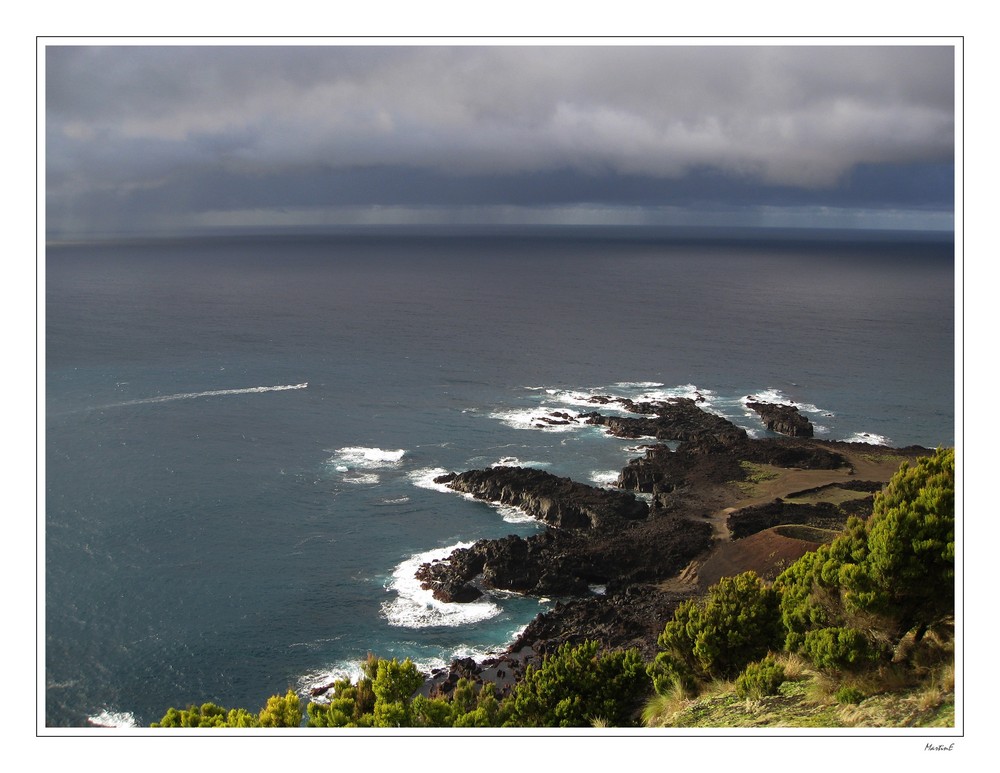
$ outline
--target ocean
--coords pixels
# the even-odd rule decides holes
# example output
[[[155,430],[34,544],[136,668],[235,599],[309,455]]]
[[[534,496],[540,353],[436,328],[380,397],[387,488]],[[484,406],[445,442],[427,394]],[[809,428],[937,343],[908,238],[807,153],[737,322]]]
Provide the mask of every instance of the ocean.
[[[207,701],[258,710],[269,696],[355,674],[365,654],[412,659],[425,669],[502,650],[531,619],[556,601],[499,594],[469,605],[437,604],[411,577],[418,563],[480,538],[533,533],[540,527],[520,512],[469,500],[432,482],[440,473],[503,464],[534,466],[597,485],[609,485],[642,443],[609,437],[596,427],[539,423],[548,411],[586,412],[588,396],[704,396],[706,406],[761,437],[766,434],[744,398],[795,401],[822,438],[932,447],[955,443],[955,262],[952,235],[789,231],[691,232],[589,228],[520,231],[372,230],[324,234],[220,236],[47,245],[45,260],[44,638],[45,722],[49,727],[148,726],[169,709]]]

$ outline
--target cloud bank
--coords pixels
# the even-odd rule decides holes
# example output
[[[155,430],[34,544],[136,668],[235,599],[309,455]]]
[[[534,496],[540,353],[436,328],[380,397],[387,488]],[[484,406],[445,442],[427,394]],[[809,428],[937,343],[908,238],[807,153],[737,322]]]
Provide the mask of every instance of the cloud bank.
[[[802,212],[926,213],[930,222],[947,222],[952,213],[955,121],[954,48],[942,46],[682,46],[123,46],[48,46],[45,61],[47,219],[50,233],[156,230],[241,223],[335,222],[458,217],[492,219],[587,211],[651,218],[781,208]]]

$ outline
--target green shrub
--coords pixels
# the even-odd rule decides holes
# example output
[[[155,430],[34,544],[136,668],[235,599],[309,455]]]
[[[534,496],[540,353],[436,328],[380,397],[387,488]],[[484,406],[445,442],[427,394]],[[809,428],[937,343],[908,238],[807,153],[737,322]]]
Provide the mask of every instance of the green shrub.
[[[878,662],[885,652],[880,647],[861,631],[849,628],[828,627],[806,631],[802,648],[805,655],[819,668],[827,670],[860,670]]]
[[[843,704],[860,704],[866,697],[862,691],[856,687],[853,686],[843,685],[835,692],[834,697],[837,702]]]
[[[632,717],[651,687],[640,653],[635,649],[598,655],[598,642],[588,641],[576,647],[564,643],[552,656],[546,656],[539,668],[528,666],[524,677],[516,686],[501,708],[508,727],[590,727],[594,719],[601,719],[611,726],[626,726],[632,724]]]
[[[658,639],[660,651],[649,671],[657,690],[694,678],[706,680],[715,678],[732,679],[750,663],[762,659],[770,650],[779,647],[784,638],[778,595],[753,572],[747,572],[736,576],[724,578],[710,588],[707,598],[702,602],[687,601],[678,607],[672,621],[667,624]]]
[[[384,660],[371,655],[362,666],[363,675],[355,685],[345,678],[334,683],[328,704],[310,703],[307,707],[308,727],[397,727],[412,726],[414,722],[412,707],[413,695],[423,682],[423,677],[411,661]]]
[[[150,726],[154,728],[188,728],[207,727],[230,728],[287,727],[300,727],[302,718],[302,713],[300,699],[293,690],[289,689],[285,696],[271,696],[262,710],[257,715],[243,708],[228,710],[213,703],[205,703],[200,706],[189,706],[186,710],[169,709],[160,721]]]
[[[877,637],[896,646],[911,629],[918,643],[927,629],[954,614],[954,449],[938,449],[933,455],[919,459],[912,467],[904,462],[882,492],[876,495],[872,516],[866,523],[852,517],[840,537],[801,558],[778,577],[774,587],[780,592],[782,620],[787,629],[786,647],[793,652],[808,648],[816,658],[829,664],[860,665],[872,654],[891,655],[891,648],[874,648],[862,653],[860,640],[853,634],[814,634],[810,642],[809,633],[828,628],[838,632],[857,626],[860,619],[877,625]]]
[[[756,663],[751,663],[736,679],[736,693],[741,697],[755,699],[777,694],[779,686],[785,681],[785,669],[770,656]]]

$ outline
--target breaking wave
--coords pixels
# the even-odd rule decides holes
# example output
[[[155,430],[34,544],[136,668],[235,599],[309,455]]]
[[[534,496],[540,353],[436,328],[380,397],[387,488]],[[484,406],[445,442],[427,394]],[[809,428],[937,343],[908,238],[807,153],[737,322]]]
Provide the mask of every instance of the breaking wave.
[[[397,566],[386,588],[397,595],[394,600],[383,603],[381,609],[383,615],[390,625],[405,628],[454,627],[474,624],[494,617],[501,612],[500,607],[490,601],[456,604],[451,604],[435,600],[431,591],[422,589],[420,581],[415,577],[416,570],[424,563],[446,560],[455,549],[470,547],[473,543],[467,542],[412,555]]]

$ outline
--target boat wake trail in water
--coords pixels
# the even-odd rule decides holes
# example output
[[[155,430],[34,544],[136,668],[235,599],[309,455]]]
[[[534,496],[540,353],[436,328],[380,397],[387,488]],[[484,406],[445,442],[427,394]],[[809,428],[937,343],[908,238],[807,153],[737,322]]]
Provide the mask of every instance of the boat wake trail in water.
[[[308,382],[299,384],[289,385],[259,386],[255,387],[215,390],[187,393],[182,393],[144,398],[117,403],[102,407],[106,408],[158,403],[197,398],[246,394],[283,391],[304,389],[308,387]]]

